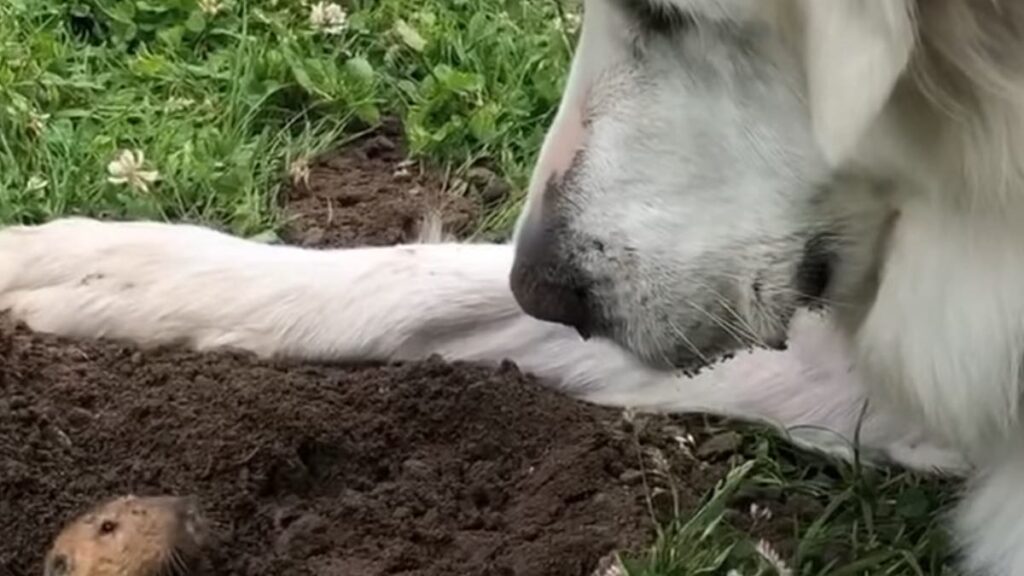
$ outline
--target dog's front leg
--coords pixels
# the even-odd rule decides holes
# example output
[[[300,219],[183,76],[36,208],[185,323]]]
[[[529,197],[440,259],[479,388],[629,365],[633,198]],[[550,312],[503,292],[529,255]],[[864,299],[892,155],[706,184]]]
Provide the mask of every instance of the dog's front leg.
[[[439,353],[449,359],[493,362],[510,359],[558,380],[580,383],[598,373],[610,379],[636,368],[634,362],[610,343],[584,343],[573,330],[527,317],[516,304],[507,283],[514,249],[506,245],[464,244],[413,245],[342,250],[312,250],[250,242],[201,227],[144,222],[102,222],[85,219],[64,219],[40,226],[0,229],[0,311],[6,311],[38,331],[83,338],[113,338],[146,346],[180,342],[197,349],[235,348],[266,356],[346,361],[413,359]]]
[[[143,222],[119,223],[67,218],[37,227],[15,227],[0,231],[0,307],[38,331],[78,337],[109,337],[146,345],[182,342],[199,349],[232,347],[267,356],[345,360],[384,360],[450,350],[454,342],[514,322],[519,315],[505,285],[512,248],[492,245],[424,245],[325,251],[253,243],[201,227]]]

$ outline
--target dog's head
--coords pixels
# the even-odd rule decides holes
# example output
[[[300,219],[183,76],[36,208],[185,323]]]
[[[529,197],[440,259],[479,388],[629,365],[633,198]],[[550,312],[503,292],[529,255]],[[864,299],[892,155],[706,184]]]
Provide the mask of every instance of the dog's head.
[[[575,326],[583,334],[610,338],[656,366],[692,367],[741,347],[784,344],[788,321],[798,306],[860,294],[870,285],[876,248],[889,211],[864,181],[846,182],[839,175],[892,99],[914,47],[913,15],[903,0],[586,0],[581,36],[562,105],[546,140],[516,234],[516,260],[510,281],[523,310],[541,319]]]

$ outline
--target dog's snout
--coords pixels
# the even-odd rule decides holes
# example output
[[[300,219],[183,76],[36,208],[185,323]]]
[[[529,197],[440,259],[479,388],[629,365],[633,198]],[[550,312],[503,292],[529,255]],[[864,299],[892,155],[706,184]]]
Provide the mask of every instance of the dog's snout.
[[[519,305],[527,314],[543,321],[558,323],[575,328],[584,339],[589,338],[593,328],[588,293],[583,275],[562,256],[554,235],[549,231],[536,233],[524,228],[517,241],[516,254],[511,274],[511,286],[513,294]]]

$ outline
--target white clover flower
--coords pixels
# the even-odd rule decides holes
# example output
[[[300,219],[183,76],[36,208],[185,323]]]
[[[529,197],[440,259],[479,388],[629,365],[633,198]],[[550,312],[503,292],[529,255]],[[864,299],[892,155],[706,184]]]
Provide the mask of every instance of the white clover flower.
[[[730,569],[730,570],[727,574],[727,576],[743,576],[743,574],[737,570],[735,569]]]
[[[165,107],[167,112],[174,113],[182,111],[193,107],[196,103],[194,99],[185,97],[172,97],[166,102]]]
[[[226,8],[225,3],[220,0],[198,0],[198,6],[202,12],[209,16],[214,16],[216,15]]]
[[[554,22],[556,29],[570,33],[574,33],[578,31],[582,23],[582,17],[577,13],[569,12],[557,17]]]
[[[34,175],[29,178],[26,186],[26,190],[31,193],[38,192],[48,187],[49,183],[45,178],[39,175]]]
[[[36,136],[41,135],[45,129],[50,116],[49,114],[34,112],[36,111],[30,111],[27,127],[30,132]]]
[[[288,170],[293,186],[298,186],[300,183],[304,186],[308,188],[311,171],[308,157],[302,155],[291,162]]]
[[[126,184],[136,191],[146,193],[149,189],[149,185],[159,179],[159,173],[155,170],[144,170],[145,157],[143,151],[137,150],[121,150],[115,159],[109,163],[107,169],[109,174],[108,181],[114,184]]]
[[[347,26],[347,14],[341,6],[335,3],[321,1],[311,7],[309,19],[311,27],[326,34],[333,35],[341,34]]]
[[[776,550],[772,547],[770,543],[762,539],[756,546],[756,550],[761,557],[773,568],[778,576],[793,576],[793,572],[783,560]]]

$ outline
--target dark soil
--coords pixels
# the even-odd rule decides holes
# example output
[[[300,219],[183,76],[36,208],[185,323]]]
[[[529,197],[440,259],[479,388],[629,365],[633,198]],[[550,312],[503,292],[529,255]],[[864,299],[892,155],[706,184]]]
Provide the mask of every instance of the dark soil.
[[[641,433],[616,412],[580,404],[543,388],[509,366],[493,369],[428,361],[403,365],[346,367],[262,362],[239,354],[197,354],[175,349],[141,351],[117,343],[69,341],[33,334],[0,320],[0,576],[41,575],[41,558],[55,533],[73,515],[109,497],[124,494],[196,494],[219,535],[208,556],[211,574],[376,576],[385,574],[416,575],[587,576],[610,551],[636,549],[649,543],[654,525],[649,510],[666,508],[651,493],[661,475],[646,477],[638,471],[654,449],[667,457],[684,511],[721,477],[724,464],[698,463],[671,439],[679,435],[666,420],[650,420]],[[475,209],[468,199],[445,199],[437,176],[394,176],[403,153],[393,136],[376,136],[340,155],[313,162],[309,182],[292,189],[287,240],[314,246],[391,243],[412,238],[423,209],[441,202],[456,233],[467,229]]]
[[[616,431],[616,415],[574,403],[535,385],[510,367],[497,370],[448,365],[435,361],[399,366],[349,368],[262,364],[240,355],[196,355],[176,350],[142,352],[115,345],[73,344],[7,327],[0,334],[3,399],[0,403],[0,516],[6,519],[0,558],[14,574],[39,574],[38,557],[68,514],[106,497],[124,493],[198,493],[224,539],[211,555],[215,574],[587,574],[601,556],[616,548],[644,545],[651,525],[639,489],[622,479],[638,460],[629,436]]]

